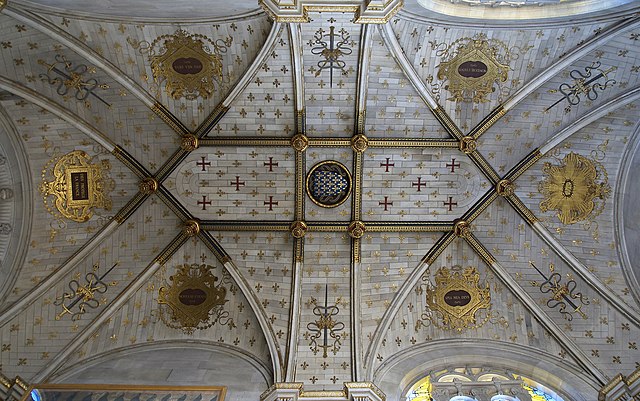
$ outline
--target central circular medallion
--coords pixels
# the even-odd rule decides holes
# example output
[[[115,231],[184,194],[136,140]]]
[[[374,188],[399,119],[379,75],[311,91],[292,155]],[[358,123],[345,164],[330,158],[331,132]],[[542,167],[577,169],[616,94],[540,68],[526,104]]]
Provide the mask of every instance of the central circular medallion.
[[[313,166],[307,176],[306,185],[307,194],[314,203],[320,206],[329,208],[338,206],[346,201],[350,194],[352,186],[352,182],[350,173],[344,165],[336,161],[324,161]]]

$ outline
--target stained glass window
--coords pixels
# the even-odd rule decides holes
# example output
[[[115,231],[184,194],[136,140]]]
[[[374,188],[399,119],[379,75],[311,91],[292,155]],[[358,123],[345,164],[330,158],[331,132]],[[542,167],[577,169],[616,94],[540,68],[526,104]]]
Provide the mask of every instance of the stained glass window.
[[[555,397],[538,388],[527,385],[523,385],[524,388],[530,393],[532,401],[558,401]]]

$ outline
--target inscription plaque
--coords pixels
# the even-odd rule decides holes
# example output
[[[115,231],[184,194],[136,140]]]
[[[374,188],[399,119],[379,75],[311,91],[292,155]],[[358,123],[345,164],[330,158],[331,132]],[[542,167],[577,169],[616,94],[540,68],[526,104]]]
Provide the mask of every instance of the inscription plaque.
[[[89,200],[89,193],[88,172],[73,172],[70,174],[71,178],[71,188],[72,200],[77,201]]]
[[[202,71],[204,66],[202,62],[196,58],[192,57],[186,58],[178,58],[172,63],[172,67],[175,72],[184,75],[193,74],[197,74]]]
[[[199,305],[205,302],[207,298],[207,294],[201,289],[185,289],[179,293],[178,299],[181,303],[185,305],[194,306]]]
[[[471,301],[471,297],[470,293],[464,290],[454,290],[447,292],[444,296],[444,300],[447,305],[452,306],[465,306]]]
[[[488,71],[487,65],[480,61],[466,61],[459,65],[457,70],[460,75],[466,78],[478,78],[484,76]]]

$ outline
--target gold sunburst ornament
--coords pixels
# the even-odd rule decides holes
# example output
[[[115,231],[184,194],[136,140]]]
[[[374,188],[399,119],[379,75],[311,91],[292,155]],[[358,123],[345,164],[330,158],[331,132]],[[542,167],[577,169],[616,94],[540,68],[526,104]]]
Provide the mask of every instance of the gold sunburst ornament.
[[[543,171],[545,178],[539,185],[539,192],[545,197],[540,203],[541,212],[557,211],[557,216],[561,223],[567,225],[586,220],[591,220],[600,214],[604,208],[605,202],[610,194],[607,172],[601,163],[572,152],[566,155],[559,165],[553,165],[548,162],[544,164]]]
[[[184,97],[190,101],[198,97],[206,99],[213,95],[216,85],[221,85],[223,78],[223,62],[222,55],[226,53],[232,42],[232,38],[213,40],[204,35],[189,33],[179,28],[173,35],[161,35],[152,42],[137,42],[129,38],[128,42],[142,53],[149,53],[154,82],[159,85],[165,82],[165,89],[168,95],[175,99]]]
[[[108,172],[111,167],[108,160],[95,161],[85,151],[76,150],[64,155],[50,160],[45,166],[42,172],[43,181],[39,187],[46,209],[57,218],[65,218],[78,222],[86,222],[92,217],[96,208],[111,210],[112,202],[108,195],[115,187],[114,181],[109,177]]]
[[[228,301],[226,297],[227,289],[224,285],[224,276],[222,281],[212,273],[214,266],[203,264],[185,264],[177,266],[176,274],[169,277],[169,283],[159,289],[158,302],[160,306],[160,317],[165,324],[170,327],[180,329],[189,335],[196,329],[202,330],[210,327],[217,323],[225,325],[230,323],[229,312],[224,310],[224,306]]]

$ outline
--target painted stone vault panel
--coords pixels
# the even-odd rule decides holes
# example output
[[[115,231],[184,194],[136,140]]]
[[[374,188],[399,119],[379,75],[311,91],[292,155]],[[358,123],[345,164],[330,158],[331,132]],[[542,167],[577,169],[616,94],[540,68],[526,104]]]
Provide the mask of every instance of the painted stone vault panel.
[[[95,329],[95,333],[84,343],[79,345],[65,366],[70,367],[94,357],[95,355],[137,345],[160,343],[177,345],[182,341],[196,342],[202,344],[213,344],[242,351],[261,362],[265,366],[271,366],[268,350],[261,329],[245,297],[223,267],[200,240],[194,239],[186,242],[130,299],[103,324]],[[158,303],[160,288],[170,285],[169,277],[177,275],[177,267],[185,264],[190,265],[195,264],[208,266],[212,274],[217,278],[216,283],[226,289],[222,308],[224,315],[208,328],[196,329],[190,334],[179,328],[169,327],[163,320],[170,320],[169,316],[164,315]]]
[[[294,271],[293,252],[293,241],[289,232],[242,231],[238,232],[219,231],[212,233],[216,239],[229,254],[234,265],[238,267],[243,277],[248,283],[254,295],[259,299],[270,324],[270,328],[275,336],[282,352],[286,352],[289,330],[289,321],[291,304],[292,279]]]
[[[351,378],[351,334],[350,319],[352,304],[349,294],[349,269],[343,268],[349,265],[350,255],[350,238],[337,233],[328,233],[322,238],[317,238],[313,241],[305,241],[305,260],[303,268],[301,300],[302,313],[299,327],[297,363],[295,374],[295,381],[304,382],[305,387],[314,390],[328,389]],[[336,324],[331,325],[331,330],[324,330],[323,322],[329,319]],[[332,371],[332,376],[328,375]]]
[[[479,141],[479,147],[487,150],[489,163],[500,171],[507,170],[531,151],[544,143],[555,134],[570,125],[573,121],[586,115],[613,98],[626,93],[638,85],[640,77],[640,61],[628,55],[632,48],[636,42],[633,30],[613,38],[552,78],[526,98],[491,128]],[[589,82],[586,86],[578,82]],[[499,147],[507,151],[497,151]]]
[[[373,29],[372,47],[367,51],[370,62],[368,78],[365,133],[370,138],[449,138],[449,135],[435,118],[410,81],[402,71],[385,44],[378,29]]]
[[[203,220],[220,220],[225,221],[248,220],[290,220],[294,207],[294,176],[295,170],[293,152],[287,148],[247,148],[203,147],[191,153],[173,173],[166,184],[180,202],[195,216]]]
[[[364,346],[363,355],[373,339],[374,332],[377,328],[383,316],[388,310],[394,298],[414,270],[421,267],[421,260],[424,255],[441,235],[441,233],[397,232],[387,232],[383,233],[368,233],[363,237],[360,273],[361,288],[360,303],[360,312],[361,336]]]
[[[291,66],[290,41],[288,30],[284,26],[280,32],[271,53],[267,57],[242,93],[236,98],[223,118],[208,135],[209,137],[228,136],[289,137],[293,134],[295,118],[294,108],[295,96],[293,86],[293,71]]]
[[[607,116],[583,128],[561,143],[545,157],[536,163],[516,181],[518,195],[527,206],[567,249],[575,255],[598,277],[602,284],[630,305],[637,308],[637,304],[632,298],[619,261],[619,245],[615,231],[617,220],[615,211],[616,195],[621,192],[617,185],[623,167],[619,156],[627,146],[637,122],[637,102],[633,102],[612,112]],[[570,179],[575,188],[566,201],[562,198],[555,208],[551,207],[554,199],[558,200],[559,192],[552,187],[542,193],[546,182],[563,184]],[[566,159],[569,154],[583,157],[576,170],[570,171]],[[570,216],[568,225],[562,222],[559,216]],[[545,168],[548,162],[549,167],[556,166],[553,170]],[[601,183],[602,192],[596,191]],[[541,211],[541,205],[545,206],[545,211]]]
[[[83,245],[122,208],[137,191],[137,178],[115,157],[74,127],[45,110],[20,99],[15,101],[1,102],[17,128],[27,154],[18,157],[25,157],[30,167],[31,188],[34,188],[31,237],[25,239],[29,244],[25,262],[22,266],[20,276],[11,293],[4,300],[7,304],[15,301],[52,272]],[[40,188],[46,183],[54,184],[67,176],[63,175],[54,175],[54,170],[64,172],[70,164],[75,165],[80,161],[99,170],[102,186],[102,195],[101,202],[92,202],[88,199],[87,204],[96,204],[92,207],[67,208],[71,205],[71,198],[67,199],[68,184],[64,184],[60,187],[49,185],[44,193]],[[82,152],[80,158],[69,159],[64,157],[75,151]],[[80,220],[74,220],[66,216],[74,216]],[[64,187],[64,191],[56,191]]]
[[[162,47],[165,40],[176,33],[180,26],[176,25],[167,25],[100,22],[62,17],[50,17],[51,22],[64,30],[97,53],[111,62],[164,105],[176,116],[189,127],[193,129],[209,115],[237,81],[256,56],[269,31],[269,21],[264,15],[252,18],[217,24],[191,24],[186,34],[202,35],[218,45],[223,41],[232,38],[217,51],[210,42],[202,38],[209,53],[215,55],[216,65],[222,67],[222,76],[212,82],[211,92],[194,100],[188,100],[184,97],[176,98],[166,90],[166,82],[159,74],[156,82],[151,66],[151,57],[164,54]],[[150,55],[149,47],[158,37],[154,51]]]
[[[559,255],[547,246],[540,237],[531,230],[511,207],[502,208],[499,201],[488,208],[475,222],[477,227],[474,231],[478,238],[492,253],[501,265],[509,267],[509,272],[520,284],[521,291],[528,293],[554,321],[556,325],[575,341],[584,354],[588,355],[596,366],[607,373],[622,369],[633,370],[638,358],[637,342],[634,338],[629,320],[624,317],[590,286],[574,273],[573,269],[560,259]],[[504,238],[494,230],[495,223],[488,223],[495,218],[502,224],[512,229],[507,232],[520,233],[512,239]],[[557,288],[565,288],[569,291],[567,298],[561,296],[559,301],[553,299],[553,294],[557,294]],[[615,332],[620,332],[622,338],[615,339]],[[556,281],[561,285],[554,288]],[[537,266],[537,271],[530,262]]]
[[[488,113],[511,95],[522,85],[555,61],[564,53],[576,47],[577,43],[592,38],[596,29],[603,29],[598,25],[592,25],[556,28],[542,30],[538,28],[524,29],[469,27],[465,29],[423,24],[418,24],[412,21],[399,18],[391,25],[399,36],[399,41],[404,51],[419,75],[426,80],[427,85],[433,96],[464,131],[469,131]],[[504,81],[500,78],[500,84],[495,83],[488,92],[477,101],[453,101],[454,94],[446,88],[452,89],[452,81],[444,78],[448,75],[438,75],[439,69],[443,62],[451,59],[456,52],[457,46],[466,42],[460,42],[448,50],[449,58],[443,51],[457,40],[468,38],[482,40],[479,35],[484,35],[498,51],[504,64],[509,66]]]
[[[164,204],[153,198],[144,207],[136,211],[125,224],[119,226],[113,234],[105,239],[79,264],[68,269],[63,279],[52,286],[39,290],[39,298],[18,315],[5,322],[0,330],[0,343],[10,344],[8,349],[0,354],[0,358],[3,368],[3,373],[10,375],[19,374],[27,380],[49,364],[51,359],[84,330],[88,328],[91,322],[114,301],[130,282],[142,272],[161,250],[176,235],[172,227],[178,227],[178,221]],[[91,301],[77,302],[76,296],[64,297],[65,293],[72,294],[79,285],[88,288],[88,283],[92,278],[89,273],[102,277],[102,290],[95,290]],[[113,270],[108,271],[116,262],[120,262]],[[93,269],[95,265],[99,266],[97,270]],[[98,284],[94,277],[92,282]]]
[[[360,38],[360,25],[351,23],[349,14],[323,13],[310,13],[311,23],[302,24],[303,65],[305,69],[304,86],[307,136],[350,137],[353,132],[356,116],[354,116],[356,87]],[[337,55],[335,62],[333,55]]]
[[[373,149],[367,150],[363,165],[363,211],[366,221],[450,221],[462,215],[485,191],[482,185],[487,186],[474,165],[461,153],[455,149],[446,149],[427,148],[423,149]]]

